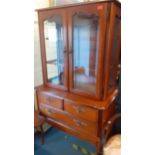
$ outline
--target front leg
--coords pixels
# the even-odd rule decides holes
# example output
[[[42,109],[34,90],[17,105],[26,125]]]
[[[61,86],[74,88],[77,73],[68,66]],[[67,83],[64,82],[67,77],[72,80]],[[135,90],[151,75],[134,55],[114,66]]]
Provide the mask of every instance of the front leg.
[[[103,146],[101,142],[102,141],[96,143],[96,155],[103,155]]]

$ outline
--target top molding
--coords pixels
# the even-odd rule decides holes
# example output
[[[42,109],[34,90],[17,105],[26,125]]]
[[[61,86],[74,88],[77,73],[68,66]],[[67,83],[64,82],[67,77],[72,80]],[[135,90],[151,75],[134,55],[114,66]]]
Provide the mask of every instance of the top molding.
[[[46,8],[37,9],[34,11],[44,11],[58,9],[71,7],[84,5],[91,4],[104,3],[109,2],[107,3],[112,2],[113,2],[118,5],[119,5],[120,8],[121,6],[121,2],[118,0],[101,0],[97,1],[93,1],[87,2],[82,2],[71,4],[63,5],[59,5]]]

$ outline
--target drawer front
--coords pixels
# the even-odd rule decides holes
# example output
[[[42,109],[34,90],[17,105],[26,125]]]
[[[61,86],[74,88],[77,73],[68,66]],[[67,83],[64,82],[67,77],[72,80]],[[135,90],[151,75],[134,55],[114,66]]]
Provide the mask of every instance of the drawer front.
[[[58,115],[56,111],[48,106],[49,105],[43,104],[40,103],[39,105],[39,109],[44,115],[49,117],[52,118],[58,118]]]
[[[38,95],[38,102],[41,103],[47,104],[59,109],[63,109],[63,99],[61,98],[59,98],[55,96],[51,96],[48,94],[41,92],[39,92]]]
[[[49,105],[43,104],[39,104],[39,109],[41,112],[43,114],[48,117],[52,118],[59,121],[63,121],[63,118],[66,118],[65,114],[64,114],[61,112],[53,108]]]
[[[89,134],[91,134],[97,136],[97,124],[95,123],[90,122],[79,118],[77,117],[69,117],[71,118],[70,121],[72,125],[72,127],[78,131],[83,132]]]
[[[90,121],[97,122],[98,120],[98,111],[92,108],[91,108],[77,104],[74,103],[68,100],[65,100],[64,103],[64,110],[74,115],[87,120]]]

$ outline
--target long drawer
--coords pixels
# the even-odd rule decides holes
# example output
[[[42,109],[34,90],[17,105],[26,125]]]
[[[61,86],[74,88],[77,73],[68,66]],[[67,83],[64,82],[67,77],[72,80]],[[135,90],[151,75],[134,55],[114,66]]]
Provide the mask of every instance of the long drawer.
[[[46,116],[52,118],[69,126],[72,128],[73,128],[78,131],[90,134],[97,135],[97,123],[93,123],[89,121],[82,119],[81,119],[70,114],[66,112],[59,110],[58,110],[54,108],[49,105],[43,104],[40,103],[39,106],[40,111]]]
[[[83,119],[81,119],[77,117],[70,117],[70,122],[73,128],[74,128],[79,131],[83,131],[82,132],[94,135],[98,136],[97,135],[97,131],[98,127],[97,123],[93,123],[89,121],[87,121]]]
[[[47,104],[59,109],[63,109],[63,102],[64,102],[63,98],[58,97],[54,96],[50,96],[48,93],[44,92],[38,92],[38,103],[40,103]]]
[[[64,110],[74,115],[89,121],[97,122],[98,120],[98,111],[95,109],[85,106],[84,106],[80,104],[75,103],[69,100],[64,100]]]

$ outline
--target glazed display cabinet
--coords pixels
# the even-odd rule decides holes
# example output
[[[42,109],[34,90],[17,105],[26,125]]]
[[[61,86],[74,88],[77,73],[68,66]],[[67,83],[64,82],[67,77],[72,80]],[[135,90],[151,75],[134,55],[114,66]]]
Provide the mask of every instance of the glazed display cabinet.
[[[102,0],[104,1],[79,3],[75,4],[51,7],[37,10],[38,12],[40,37],[41,53],[43,73],[43,85],[36,87],[38,108],[41,114],[45,116],[48,123],[80,138],[96,145],[97,153],[98,155],[104,143],[104,136],[106,131],[105,127],[109,119],[115,112],[116,102],[116,98],[118,94],[117,82],[120,70],[121,36],[121,5],[118,1],[106,0]]]

